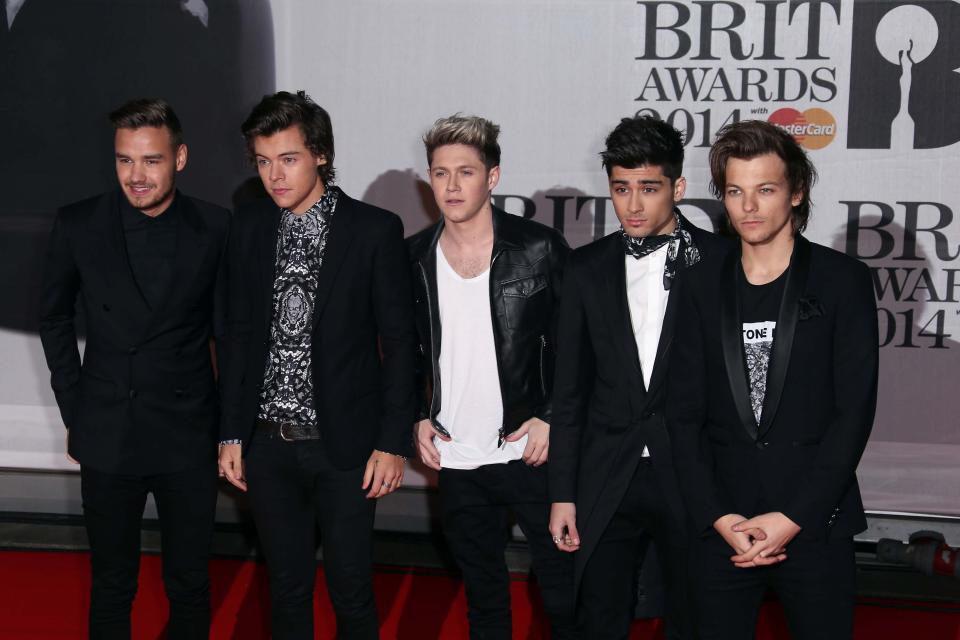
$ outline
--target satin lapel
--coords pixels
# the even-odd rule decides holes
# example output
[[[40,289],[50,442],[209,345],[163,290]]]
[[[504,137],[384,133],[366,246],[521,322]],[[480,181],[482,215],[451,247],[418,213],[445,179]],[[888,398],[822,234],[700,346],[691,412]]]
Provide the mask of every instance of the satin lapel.
[[[759,429],[760,438],[768,432],[775,417],[782,394],[786,375],[789,364],[799,312],[799,300],[805,288],[809,270],[810,252],[809,242],[801,236],[797,235],[780,305],[766,384],[766,391]]]
[[[316,327],[322,314],[341,266],[356,235],[354,231],[355,224],[353,200],[341,192],[338,197],[336,208],[331,218],[330,228],[325,249],[322,263],[319,271],[312,326]]]
[[[738,262],[740,258],[740,251],[731,251],[724,262],[721,275],[720,308],[720,323],[721,343],[730,389],[739,419],[750,440],[757,439],[757,427],[750,401],[742,335],[738,279]]]
[[[207,241],[206,226],[194,205],[188,198],[180,195],[178,205],[180,218],[176,223],[176,244],[172,278],[169,286],[153,312],[153,319],[149,324],[148,330],[169,316],[167,311],[183,294],[187,293],[192,282],[197,277]]]
[[[620,239],[614,234],[610,236],[610,243],[605,258],[603,268],[599,274],[601,281],[605,283],[609,303],[611,328],[618,347],[617,351],[624,356],[625,371],[637,376],[633,386],[646,393],[636,341],[633,331],[627,296],[625,253],[622,248]]]
[[[258,235],[257,242],[258,252],[260,299],[263,312],[263,320],[268,336],[273,312],[273,292],[276,275],[276,255],[281,213],[280,208],[272,204],[265,206],[258,228]]]

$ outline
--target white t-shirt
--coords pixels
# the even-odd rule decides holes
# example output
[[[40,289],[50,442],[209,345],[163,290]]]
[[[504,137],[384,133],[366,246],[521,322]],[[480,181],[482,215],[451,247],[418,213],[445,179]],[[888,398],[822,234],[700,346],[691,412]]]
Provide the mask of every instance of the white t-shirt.
[[[639,260],[629,255],[625,256],[626,264],[626,290],[632,327],[640,361],[642,374],[645,386],[649,388],[669,296],[669,290],[664,290],[663,277],[667,254],[668,243]],[[649,457],[649,449],[645,446],[641,456]]]
[[[437,421],[452,434],[450,443],[435,437],[435,443],[440,453],[441,467],[455,469],[474,469],[483,465],[504,463],[521,458],[527,440],[526,436],[515,442],[505,442],[498,448],[498,435],[503,419],[503,409],[494,341],[490,300],[489,269],[479,276],[468,279],[463,278],[450,266],[438,244],[436,265],[441,333],[439,368],[441,402]]]

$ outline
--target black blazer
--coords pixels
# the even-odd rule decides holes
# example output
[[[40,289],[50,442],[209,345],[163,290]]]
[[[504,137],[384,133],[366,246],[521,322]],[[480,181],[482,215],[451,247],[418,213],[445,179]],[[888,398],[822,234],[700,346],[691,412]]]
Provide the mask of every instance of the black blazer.
[[[221,323],[215,321],[220,295],[217,282],[229,226],[228,210],[178,194],[177,247],[172,285],[160,303],[151,309],[138,288],[129,264],[119,207],[123,194],[118,190],[65,207],[58,212],[49,243],[41,295],[40,334],[56,398],[64,423],[70,431],[68,452],[85,466],[112,473],[135,474],[168,473],[215,461],[218,405],[209,340]],[[87,344],[82,363],[77,344],[75,305],[78,293],[82,295]]]
[[[414,420],[413,376],[415,340],[409,274],[401,220],[394,214],[340,194],[332,219],[316,293],[312,347],[313,382],[318,422],[332,461],[343,469],[363,465],[374,449],[407,456],[412,454],[411,428]],[[267,356],[273,307],[277,236],[282,212],[272,201],[264,200],[236,211],[228,248],[228,306],[225,357],[220,368],[224,407],[220,435],[221,439],[239,439],[249,445],[259,409],[259,397]]]
[[[672,345],[676,342],[673,330],[678,312],[677,295],[688,269],[679,270],[669,297],[649,389],[645,387],[629,311],[626,288],[625,252],[618,232],[573,251],[568,263],[561,304],[554,392],[554,413],[551,425],[549,479],[551,502],[576,502],[581,546],[576,559],[576,581],[630,484],[645,445],[649,447],[653,464],[679,527],[684,520],[664,418],[666,368]],[[730,242],[684,221],[704,259],[727,250]]]
[[[868,268],[855,259],[797,236],[778,317],[759,432],[751,408],[742,339],[738,284],[740,251],[732,251],[724,260],[705,264],[692,271],[681,294],[679,318],[671,364],[667,421],[684,498],[698,533],[710,533],[717,517],[734,512],[747,517],[778,510],[803,528],[801,535],[808,538],[850,536],[867,528],[855,471],[872,428],[877,394],[878,334],[875,297]]]

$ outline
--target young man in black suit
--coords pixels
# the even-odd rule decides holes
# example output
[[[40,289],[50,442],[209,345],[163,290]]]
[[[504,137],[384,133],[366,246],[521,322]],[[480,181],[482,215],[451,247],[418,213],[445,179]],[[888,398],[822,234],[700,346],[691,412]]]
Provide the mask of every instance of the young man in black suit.
[[[412,376],[415,345],[408,267],[399,217],[351,198],[334,185],[334,139],[328,113],[303,92],[266,95],[241,126],[251,155],[270,199],[237,211],[229,242],[227,347],[221,370],[224,403],[220,460],[221,473],[234,485],[249,492],[253,513],[270,571],[273,637],[279,639],[313,639],[313,590],[315,578],[315,523],[319,523],[324,550],[324,569],[340,638],[377,638],[379,625],[372,590],[372,536],[376,499],[398,489],[411,445],[410,426],[415,416]]]
[[[119,189],[66,207],[58,213],[51,236],[42,289],[40,333],[55,395],[68,433],[68,455],[80,464],[84,515],[91,551],[92,573],[90,632],[92,638],[130,638],[130,609],[136,592],[140,552],[140,527],[147,494],[153,493],[161,526],[165,588],[170,604],[169,637],[207,639],[210,617],[207,563],[216,503],[216,433],[218,402],[209,340],[220,327],[217,283],[229,225],[228,211],[177,192],[174,176],[186,166],[187,154],[179,121],[171,106],[162,100],[133,100],[111,113]],[[79,293],[83,295],[86,345],[82,364],[77,344],[74,307]]]
[[[670,372],[668,422],[685,502],[696,527],[692,564],[701,638],[752,639],[761,598],[767,587],[775,588],[785,608],[793,637],[816,640],[851,638],[855,587],[853,536],[867,527],[855,472],[871,430],[877,393],[878,337],[875,300],[869,270],[858,260],[808,241],[801,234],[807,223],[815,168],[791,135],[764,121],[744,121],[722,129],[710,153],[713,190],[723,201],[730,224],[739,236],[739,250],[692,272],[681,293],[679,321]]]
[[[424,137],[431,186],[443,219],[408,240],[416,303],[416,319],[420,342],[420,414],[414,430],[419,454],[425,464],[438,471],[444,532],[465,581],[471,638],[508,640],[512,637],[508,571],[503,557],[508,539],[507,513],[512,510],[528,541],[536,576],[555,639],[578,638],[572,613],[571,561],[554,548],[546,531],[549,509],[546,484],[551,408],[550,393],[556,313],[564,263],[569,250],[561,234],[538,223],[509,214],[492,206],[489,198],[500,177],[499,127],[483,118],[456,115],[438,120]]]
[[[664,421],[666,371],[677,313],[676,290],[689,269],[708,256],[722,252],[727,242],[692,225],[677,208],[687,184],[681,174],[684,154],[682,135],[668,124],[651,118],[624,118],[609,135],[601,155],[608,177],[612,201],[622,229],[573,252],[567,271],[561,310],[551,438],[550,492],[553,504],[549,528],[560,550],[577,551],[575,581],[587,638],[627,638],[636,602],[637,562],[652,537],[662,567],[666,594],[667,638],[692,638],[686,586],[685,520]]]

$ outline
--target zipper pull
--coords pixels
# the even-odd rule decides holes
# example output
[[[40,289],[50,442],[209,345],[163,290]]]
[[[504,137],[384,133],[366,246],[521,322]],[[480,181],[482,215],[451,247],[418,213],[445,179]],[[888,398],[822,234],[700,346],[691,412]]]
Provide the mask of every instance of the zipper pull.
[[[505,441],[505,432],[504,427],[500,426],[502,427],[498,431],[498,440],[497,447],[498,449],[502,447]]]

